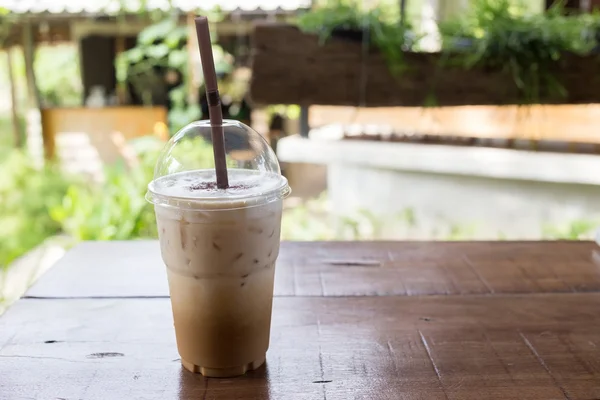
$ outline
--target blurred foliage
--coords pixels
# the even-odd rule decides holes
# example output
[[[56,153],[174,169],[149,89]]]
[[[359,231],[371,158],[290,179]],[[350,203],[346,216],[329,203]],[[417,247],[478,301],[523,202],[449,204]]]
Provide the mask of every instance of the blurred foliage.
[[[132,85],[145,104],[152,104],[154,95],[158,92],[158,96],[162,97],[163,91],[167,92],[170,100],[169,121],[172,132],[176,132],[189,122],[201,118],[201,111],[199,105],[192,102],[188,98],[188,89],[190,84],[189,67],[190,60],[187,47],[188,33],[187,27],[179,24],[176,18],[170,17],[154,24],[146,28],[138,35],[135,47],[119,54],[115,62],[118,81],[122,84],[127,82]],[[232,59],[219,45],[213,45],[213,52],[216,70],[219,75],[232,72]]]
[[[383,220],[374,215],[370,210],[360,209],[351,216],[342,216],[339,221],[336,234],[338,239],[351,240],[363,240],[367,239],[374,240],[382,237]]]
[[[556,225],[545,225],[543,228],[543,238],[553,240],[561,239],[570,240],[588,240],[593,239],[596,231],[600,226],[600,221],[597,219],[576,219],[566,224]]]
[[[49,208],[50,217],[61,224],[62,231],[78,240],[125,240],[143,238],[157,238],[157,232],[153,206],[145,200],[147,185],[153,178],[157,158],[165,143],[153,135],[132,140],[129,144],[136,155],[137,164],[131,168],[127,168],[121,163],[105,168],[105,180],[101,184],[77,183],[69,185],[61,203]],[[199,137],[182,143],[176,148],[176,154],[183,163],[194,162],[194,168],[208,168],[214,165],[211,145]]]
[[[84,183],[70,184],[61,202],[49,208],[48,212],[51,218],[61,226],[63,232],[78,240],[124,240],[140,238],[152,238],[157,236],[153,208],[145,199],[146,186],[152,176],[153,162],[141,163],[139,168],[127,171],[123,165],[107,168],[105,174],[105,180],[102,184],[94,185]]]
[[[380,238],[382,233],[382,220],[378,218],[371,212],[367,210],[359,210],[351,215],[337,217],[332,214],[327,192],[323,192],[318,197],[306,200],[285,208],[282,217],[282,240],[312,241],[317,240],[370,240]]]
[[[152,209],[148,206],[143,197],[146,183],[152,175],[154,159],[143,160],[139,169],[125,173],[121,167],[112,167],[107,169],[105,183],[95,185],[80,177],[69,176],[50,163],[40,168],[33,163],[29,156],[18,150],[5,147],[0,149],[0,173],[3,178],[0,183],[0,269],[6,267],[14,260],[43,242],[47,238],[60,233],[68,233],[77,239],[86,240],[126,239],[156,235]]]
[[[6,159],[10,153],[10,152],[15,145],[15,137],[14,137],[12,120],[11,116],[5,115],[0,115],[0,160]],[[19,122],[21,129],[21,136],[24,136],[23,128],[25,125],[25,119],[19,115]]]
[[[155,137],[145,137],[129,142],[137,156],[138,164],[131,169],[119,164],[106,168],[104,182],[93,183],[80,177],[66,175],[52,165],[41,168],[36,167],[24,153],[14,149],[6,150],[0,149],[0,173],[3,178],[0,183],[0,269],[4,268],[17,258],[54,235],[64,233],[76,240],[126,240],[157,237],[156,225],[153,208],[144,198],[148,181],[152,179],[156,159],[164,143]],[[367,210],[359,210],[353,213],[341,216],[333,213],[326,192],[316,198],[296,203],[286,202],[282,222],[282,240],[374,240],[399,236],[410,238],[417,232],[419,223],[413,209],[408,208],[397,214],[382,218]],[[599,221],[590,218],[572,221],[563,225],[543,226],[543,237],[547,239],[563,239],[574,240],[591,238]],[[474,224],[450,224],[440,222],[439,229],[430,235],[430,239],[459,240],[468,240],[478,237]],[[197,168],[212,167],[212,150],[209,143],[198,138],[182,144],[186,155],[197,161]],[[506,238],[505,234],[499,233],[498,238]],[[390,228],[397,232],[390,236]]]
[[[153,206],[144,199],[148,182],[153,178],[155,162],[165,142],[154,137],[143,137],[130,142],[138,163],[131,169],[120,163],[105,168],[104,181],[95,183],[80,177],[76,178],[66,175],[51,165],[38,169],[25,154],[17,150],[0,149],[0,174],[5,178],[0,183],[0,222],[3,228],[0,232],[0,267],[5,267],[16,258],[43,242],[46,238],[63,232],[76,240],[126,240],[142,238],[156,238],[157,234]],[[181,148],[189,160],[198,160],[197,168],[205,168],[213,165],[212,149],[209,143],[198,138],[181,144]]]
[[[384,231],[392,225],[395,229],[402,228],[406,236],[410,238],[410,232],[417,224],[413,208],[408,208],[396,214],[384,219],[375,215],[372,211],[365,209],[359,209],[354,212],[341,215],[332,211],[327,192],[323,192],[318,197],[302,201],[297,204],[291,205],[284,209],[282,220],[282,240],[298,240],[302,241],[325,240],[378,240],[391,237]]]
[[[523,103],[529,104],[538,102],[542,96],[558,99],[566,97],[567,93],[554,73],[557,63],[566,52],[582,55],[589,54],[598,44],[595,34],[600,26],[600,18],[597,14],[567,15],[563,1],[558,1],[549,9],[541,13],[532,12],[524,1],[510,0],[473,0],[467,13],[439,25],[445,51],[453,53],[451,61],[468,68],[477,67],[503,71],[511,75],[515,85],[521,94]]]
[[[439,24],[445,57],[442,56],[441,69],[457,65],[467,68],[482,68],[502,71],[510,74],[521,97],[521,101],[526,104],[537,103],[542,97],[559,100],[567,95],[565,89],[555,74],[557,63],[565,53],[587,55],[598,46],[600,38],[600,14],[568,14],[564,8],[565,1],[557,1],[547,10],[540,12],[526,0],[472,0],[467,11]],[[298,25],[303,31],[318,34],[322,42],[337,35],[356,40],[363,40],[379,49],[384,56],[391,71],[397,76],[411,67],[404,62],[403,52],[417,49],[420,40],[409,20],[401,22],[398,11],[400,2],[371,2],[366,7],[363,2],[352,0],[326,0],[318,2],[312,10],[298,18]],[[426,103],[435,104],[435,99],[428,99]]]
[[[451,223],[447,235],[442,239],[450,241],[473,240],[476,236],[476,224],[465,224]],[[498,235],[501,236],[501,234]]]
[[[332,227],[332,222],[329,212],[326,193],[324,192],[317,198],[308,200],[294,206],[285,208],[283,214],[281,232],[282,240],[298,240],[302,241],[319,240],[331,240],[335,238],[335,233]]]
[[[189,55],[186,47],[187,39],[187,30],[185,26],[181,26],[175,18],[169,18],[145,28],[138,36],[136,46],[119,54],[115,61],[118,81],[122,84],[127,82],[132,86],[144,104],[149,105],[153,104],[155,95],[162,97],[167,91],[171,102],[169,121],[173,130],[177,130],[182,126],[193,120],[198,119],[200,112],[198,105],[188,104],[186,90],[188,79],[188,69]],[[169,88],[170,84],[176,87]]]
[[[14,260],[34,247],[40,244],[48,237],[61,232],[61,225],[50,217],[48,210],[60,203],[71,182],[71,178],[61,173],[56,167],[51,165],[41,169],[37,168],[23,152],[14,149],[9,152],[3,150],[0,165],[0,218],[0,269],[4,268]]]
[[[305,25],[318,33],[325,33],[335,28],[352,29],[363,29],[365,22],[374,22],[367,19],[376,15],[379,16],[379,20],[384,23],[392,24],[400,22],[400,0],[379,0],[367,2],[360,0],[315,0],[313,3],[313,9],[300,16],[299,21],[299,25]]]
[[[300,106],[296,105],[268,105],[266,111],[271,116],[276,115],[280,115],[286,118],[291,120],[295,120],[299,119],[300,115]]]
[[[34,69],[42,106],[46,107],[77,106],[82,104],[83,96],[83,89],[81,79],[79,57],[77,45],[73,44],[66,44],[54,45],[40,44],[36,49],[36,55],[34,65]],[[10,51],[13,64],[14,81],[18,110],[24,111],[27,97],[25,65],[23,52],[20,47],[13,46]],[[8,72],[6,66],[6,52],[1,52],[0,57],[0,65],[4,66],[0,70],[0,86],[8,97],[9,85]]]
[[[4,42],[8,37],[11,31],[12,27],[16,20],[16,17],[14,13],[10,12],[10,10],[4,6],[0,6],[0,45],[4,45]]]
[[[401,74],[407,67],[404,62],[403,52],[412,49],[418,41],[408,21],[400,22],[399,2],[380,2],[371,7],[366,7],[364,2],[347,0],[328,0],[318,4],[311,10],[299,17],[298,22],[299,28],[305,32],[318,34],[322,43],[335,34],[346,35],[350,34],[357,39],[374,46],[380,50],[384,56],[391,72],[396,75]]]
[[[42,106],[46,107],[69,106],[76,106],[82,104],[83,90],[81,79],[79,56],[77,46],[73,45],[58,45],[54,46],[40,46],[37,50],[34,65],[38,88],[40,95]]]
[[[185,137],[177,140],[177,144],[173,149],[171,153],[171,158],[173,165],[163,165],[162,169],[158,169],[157,173],[164,175],[179,171],[172,168],[175,167],[183,166],[187,169],[203,169],[214,168],[214,157],[211,143],[207,141],[201,136],[196,137]],[[234,165],[228,164],[228,168]],[[173,139],[179,138],[179,135]]]

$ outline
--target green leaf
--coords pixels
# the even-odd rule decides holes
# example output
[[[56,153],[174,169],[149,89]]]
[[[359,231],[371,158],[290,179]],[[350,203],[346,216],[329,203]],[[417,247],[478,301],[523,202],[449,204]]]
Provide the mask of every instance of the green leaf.
[[[169,47],[165,44],[160,44],[154,45],[147,48],[146,49],[146,53],[148,56],[153,58],[160,59],[168,56],[169,52]]]
[[[136,63],[141,61],[144,57],[144,49],[135,47],[122,53],[125,58],[131,63]]]
[[[178,26],[180,27],[176,27],[165,36],[164,42],[172,49],[176,49],[180,47],[182,43],[186,41],[188,32],[186,27]]]
[[[148,45],[152,45],[156,41],[161,39],[167,36],[176,26],[176,21],[170,18],[150,26],[143,30],[138,36],[138,43]]]
[[[179,50],[171,50],[168,57],[168,64],[170,67],[178,69],[187,67],[188,59],[188,53],[186,49]]]

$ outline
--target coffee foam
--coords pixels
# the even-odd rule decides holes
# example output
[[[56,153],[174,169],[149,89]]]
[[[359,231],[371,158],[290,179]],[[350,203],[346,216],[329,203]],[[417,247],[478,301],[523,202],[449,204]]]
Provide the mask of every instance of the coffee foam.
[[[217,188],[215,170],[201,170],[187,171],[164,176],[152,181],[148,187],[150,192],[158,196],[195,200],[222,200],[261,196],[267,194],[281,192],[282,196],[287,188],[287,180],[282,176],[276,173],[242,169],[228,169],[229,186],[226,190]]]

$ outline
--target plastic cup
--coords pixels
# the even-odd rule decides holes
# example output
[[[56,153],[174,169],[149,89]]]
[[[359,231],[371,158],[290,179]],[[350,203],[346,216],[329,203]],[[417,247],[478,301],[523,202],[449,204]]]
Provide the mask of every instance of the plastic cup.
[[[155,207],[162,257],[166,265],[178,349],[184,368],[211,377],[229,377],[239,375],[263,365],[269,344],[275,265],[279,250],[282,207],[283,199],[290,191],[287,181],[281,174],[275,154],[263,138],[249,127],[236,121],[225,120],[224,127],[230,189],[216,189],[214,168],[203,168],[212,161],[210,147],[210,122],[202,121],[187,125],[169,141],[157,162],[154,179],[148,186],[147,198]]]

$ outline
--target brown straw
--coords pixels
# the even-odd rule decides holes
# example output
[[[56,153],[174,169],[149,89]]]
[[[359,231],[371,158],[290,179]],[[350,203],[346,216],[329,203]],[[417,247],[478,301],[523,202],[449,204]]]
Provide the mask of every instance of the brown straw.
[[[225,189],[229,187],[225,154],[223,120],[220,97],[218,90],[217,80],[212,50],[208,21],[207,17],[195,17],[195,23],[205,84],[206,93],[209,109],[209,116],[211,127],[211,132],[215,165],[217,183],[217,187],[221,189]]]

